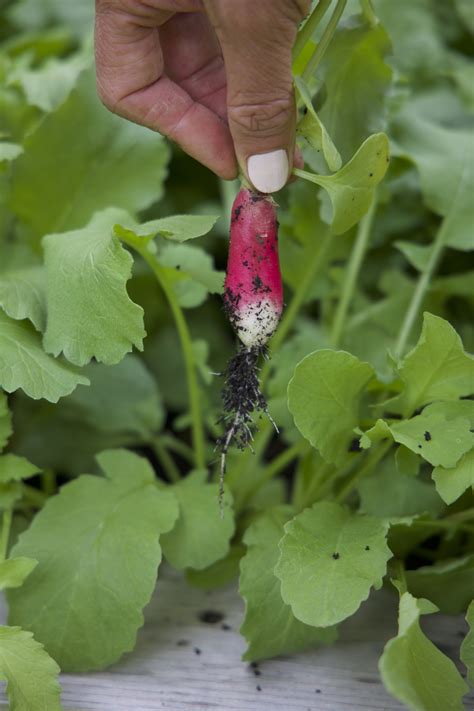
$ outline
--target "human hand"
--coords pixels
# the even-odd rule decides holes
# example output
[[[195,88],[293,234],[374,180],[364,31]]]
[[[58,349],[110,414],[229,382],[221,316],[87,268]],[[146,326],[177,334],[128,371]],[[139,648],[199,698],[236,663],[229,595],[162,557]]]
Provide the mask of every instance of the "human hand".
[[[130,120],[160,132],[176,142],[189,154],[225,179],[236,178],[238,165],[256,189],[268,193],[278,190],[285,185],[291,173],[294,152],[296,113],[291,74],[291,52],[299,23],[309,9],[310,0],[96,0],[96,59],[98,92],[104,104],[112,111]]]

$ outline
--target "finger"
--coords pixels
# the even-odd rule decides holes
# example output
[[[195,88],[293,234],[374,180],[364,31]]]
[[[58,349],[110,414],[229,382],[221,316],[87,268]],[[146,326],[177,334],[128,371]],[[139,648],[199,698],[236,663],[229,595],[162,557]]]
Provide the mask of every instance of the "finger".
[[[285,186],[291,172],[295,141],[296,110],[291,69],[291,51],[296,35],[298,23],[303,17],[308,4],[305,0],[299,2],[288,0],[263,0],[257,3],[252,0],[241,0],[237,3],[230,0],[204,0],[204,4],[214,26],[221,45],[227,74],[227,106],[229,127],[233,137],[235,149],[240,166],[254,187],[262,192],[271,193]]]
[[[157,131],[175,141],[189,154],[224,178],[230,179],[236,176],[236,162],[232,139],[227,124],[209,108],[197,102],[183,89],[166,76],[158,29],[171,15],[169,11],[155,10],[153,15],[148,5],[139,5],[140,10],[132,12],[121,10],[123,3],[97,2],[96,25],[96,56],[98,92],[104,104],[114,112],[128,119]],[[168,2],[167,7],[180,4]]]
[[[165,74],[184,89],[192,98],[210,109],[226,121],[227,108],[226,95],[226,80],[225,69],[220,46],[215,33],[205,13],[199,15],[186,13],[174,16],[160,28],[160,38],[165,64]]]

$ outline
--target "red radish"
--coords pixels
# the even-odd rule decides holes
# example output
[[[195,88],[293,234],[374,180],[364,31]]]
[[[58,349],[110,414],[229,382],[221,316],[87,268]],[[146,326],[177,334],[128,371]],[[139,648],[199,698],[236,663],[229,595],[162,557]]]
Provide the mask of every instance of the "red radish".
[[[240,340],[248,347],[263,346],[269,339],[275,330],[280,318],[283,306],[283,294],[278,255],[278,224],[276,216],[276,206],[272,198],[242,188],[235,199],[232,210],[229,254],[224,292],[224,303],[227,314]]]
[[[257,362],[261,353],[265,354],[265,346],[277,327],[283,308],[283,293],[278,254],[278,225],[275,202],[270,197],[242,187],[235,200],[232,209],[229,252],[224,292],[224,309],[235,331],[244,346],[230,361],[224,374],[226,378],[223,394],[225,432],[218,442],[222,454],[221,465],[221,497],[226,454],[232,442],[241,449],[249,445],[252,438],[250,426],[254,411],[264,412],[268,415],[266,402],[259,385]]]

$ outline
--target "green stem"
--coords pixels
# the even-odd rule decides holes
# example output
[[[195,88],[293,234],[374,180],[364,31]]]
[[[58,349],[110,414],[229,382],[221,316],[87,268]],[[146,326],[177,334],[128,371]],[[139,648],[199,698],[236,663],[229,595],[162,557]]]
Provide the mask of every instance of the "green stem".
[[[48,500],[49,496],[38,489],[23,482],[22,486],[22,490],[24,498],[37,508],[42,508],[46,502]]]
[[[308,443],[304,440],[300,440],[286,449],[276,457],[262,470],[258,480],[253,488],[247,492],[243,501],[244,504],[268,482],[283,470],[294,460],[302,455],[308,447]]]
[[[321,498],[321,492],[331,487],[326,486],[332,480],[334,469],[332,465],[326,464],[321,466],[316,474],[312,479],[310,484],[304,493],[304,494],[299,500],[295,500],[295,504],[300,511],[312,505],[317,500]]]
[[[160,264],[154,255],[147,249],[148,241],[130,236],[121,235],[121,239],[139,253],[148,264],[154,273],[167,299],[173,315],[180,340],[185,366],[192,425],[192,434],[196,468],[201,469],[206,468],[205,441],[198,382],[190,333],[185,319],[165,270]]]
[[[330,43],[336,30],[337,26],[347,4],[347,0],[338,0],[335,8],[316,48],[308,62],[302,74],[303,80],[307,81],[315,72],[320,63],[322,58]]]
[[[374,11],[371,0],[360,0],[361,11],[365,18],[367,22],[371,27],[375,27],[378,23],[378,19]]]
[[[470,508],[447,516],[444,520],[449,521],[454,523],[468,521],[474,519],[474,508]]]
[[[307,43],[311,38],[315,30],[319,24],[330,5],[332,0],[320,0],[307,20],[301,29],[298,33],[293,50],[293,63],[295,64],[299,56],[304,49]]]
[[[389,441],[373,449],[369,454],[361,468],[356,470],[349,478],[335,497],[336,502],[342,503],[362,479],[371,474],[375,467],[383,458],[389,450],[394,442]]]
[[[343,332],[346,319],[349,308],[362,263],[369,243],[376,207],[375,195],[368,212],[359,223],[356,240],[348,263],[345,271],[341,296],[336,311],[331,333],[331,339],[332,343],[335,348],[339,346]]]
[[[56,493],[57,487],[56,476],[53,470],[47,469],[42,473],[41,478],[41,483],[43,492],[47,495],[50,496]]]
[[[174,483],[178,482],[181,478],[180,473],[173,459],[159,438],[155,438],[151,443],[154,451],[163,468],[168,480]]]
[[[406,347],[408,339],[429,287],[432,278],[438,266],[445,246],[447,218],[446,217],[439,229],[435,239],[426,269],[420,275],[411,302],[407,311],[399,333],[395,348],[395,353],[396,357],[401,357]]]
[[[2,519],[2,528],[0,540],[0,562],[4,562],[7,556],[9,539],[12,520],[12,509],[8,509],[4,511]]]

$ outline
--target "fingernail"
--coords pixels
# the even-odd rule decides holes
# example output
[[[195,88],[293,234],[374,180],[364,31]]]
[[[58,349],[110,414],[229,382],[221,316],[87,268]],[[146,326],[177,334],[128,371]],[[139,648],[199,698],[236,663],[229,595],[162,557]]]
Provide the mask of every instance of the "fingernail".
[[[289,165],[287,153],[283,148],[266,153],[253,155],[248,158],[247,167],[248,176],[250,181],[257,190],[264,193],[271,193],[280,190],[286,183],[288,179]]]

